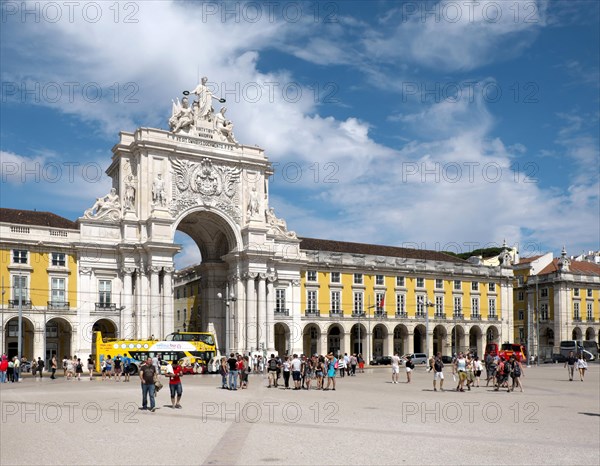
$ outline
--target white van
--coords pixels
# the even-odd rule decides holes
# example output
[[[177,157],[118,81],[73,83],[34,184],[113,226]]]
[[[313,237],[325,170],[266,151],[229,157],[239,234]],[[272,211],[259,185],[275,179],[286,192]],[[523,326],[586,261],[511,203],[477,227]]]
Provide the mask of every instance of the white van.
[[[577,354],[582,352],[586,361],[591,361],[595,360],[595,356],[590,352],[584,349],[582,341],[572,340],[566,340],[560,342],[560,354],[566,357],[568,356],[570,352],[573,352],[576,357]]]

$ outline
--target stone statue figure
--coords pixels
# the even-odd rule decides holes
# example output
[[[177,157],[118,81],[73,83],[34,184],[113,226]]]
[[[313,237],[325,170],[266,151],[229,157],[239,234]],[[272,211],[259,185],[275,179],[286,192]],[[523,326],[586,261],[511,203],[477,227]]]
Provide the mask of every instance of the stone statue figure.
[[[194,114],[192,110],[189,106],[189,102],[187,97],[184,97],[180,105],[178,98],[177,102],[173,102],[172,115],[169,120],[169,124],[171,131],[175,133],[181,130],[187,130],[191,127],[194,122]]]
[[[196,95],[198,104],[197,111],[197,118],[207,120],[211,120],[211,117],[214,112],[212,105],[212,99],[220,101],[221,99],[214,97],[209,89],[206,85],[208,78],[206,77],[202,77],[200,82],[191,93]]]
[[[84,217],[89,218],[102,219],[100,218],[109,217],[115,220],[120,217],[120,206],[119,197],[116,192],[116,188],[112,188],[109,193],[105,196],[98,198],[92,207],[84,212]]]
[[[158,206],[165,207],[166,205],[166,196],[165,183],[162,179],[162,174],[158,173],[152,185],[152,198],[153,204]]]
[[[135,204],[135,198],[136,192],[135,181],[132,175],[129,175],[126,182],[125,189],[125,193],[124,206],[126,210],[134,210]]]
[[[248,204],[247,213],[248,217],[252,217],[258,215],[260,207],[260,203],[259,201],[258,194],[255,187],[253,187],[251,192],[250,193],[250,198]]]
[[[269,226],[269,233],[277,234],[282,235],[288,238],[297,238],[296,232],[287,230],[287,224],[285,220],[277,218],[274,211],[274,208],[269,208],[265,213],[267,225]]]
[[[225,113],[228,107],[222,107],[219,112],[215,115],[214,120],[214,124],[216,132],[221,135],[224,136],[227,141],[233,144],[238,144],[233,134],[233,123],[225,118]]]

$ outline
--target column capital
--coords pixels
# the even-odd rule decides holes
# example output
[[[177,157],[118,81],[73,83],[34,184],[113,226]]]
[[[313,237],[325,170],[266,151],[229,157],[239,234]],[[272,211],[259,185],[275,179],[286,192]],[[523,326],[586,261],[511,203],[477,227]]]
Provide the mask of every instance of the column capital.
[[[163,268],[162,266],[149,266],[147,269],[149,273],[157,274],[161,272]]]
[[[80,267],[79,269],[79,273],[83,275],[87,275],[91,276],[92,272],[92,268],[90,267]]]
[[[122,275],[132,274],[136,271],[135,267],[129,266],[122,266],[120,269],[120,271]]]
[[[277,280],[277,274],[275,273],[271,273],[267,275],[267,280],[269,284],[271,284]]]
[[[258,275],[258,273],[254,272],[246,272],[245,274],[244,272],[243,278],[247,280],[255,280]]]
[[[261,280],[266,280],[268,278],[268,274],[266,273],[259,273],[258,275]]]
[[[175,270],[175,268],[173,267],[163,267],[164,273],[166,274],[170,274],[174,272]]]

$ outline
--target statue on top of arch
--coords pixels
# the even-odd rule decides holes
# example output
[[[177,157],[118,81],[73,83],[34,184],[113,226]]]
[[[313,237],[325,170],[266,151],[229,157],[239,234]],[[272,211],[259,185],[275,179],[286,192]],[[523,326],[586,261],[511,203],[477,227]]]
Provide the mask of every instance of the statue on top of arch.
[[[184,96],[180,103],[179,98],[172,102],[172,114],[169,120],[169,127],[172,132],[177,134],[181,132],[194,137],[203,136],[208,136],[219,141],[239,145],[233,134],[233,123],[225,118],[226,107],[222,107],[217,114],[212,105],[213,99],[223,104],[226,99],[215,97],[207,85],[208,77],[202,77],[201,82],[191,91],[183,91]],[[195,99],[190,107],[188,96],[191,94],[196,95]]]

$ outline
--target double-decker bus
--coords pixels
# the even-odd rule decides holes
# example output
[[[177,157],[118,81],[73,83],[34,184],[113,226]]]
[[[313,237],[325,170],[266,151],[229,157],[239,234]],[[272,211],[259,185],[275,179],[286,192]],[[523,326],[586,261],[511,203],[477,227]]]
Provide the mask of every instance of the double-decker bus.
[[[102,337],[101,332],[95,332],[93,344],[95,361],[97,370],[101,367],[101,362],[110,356],[113,358],[118,356],[131,358],[134,363],[130,369],[132,374],[137,373],[139,364],[149,357],[159,356],[164,364],[176,361],[181,363],[182,359],[188,367],[199,366],[205,368],[207,363],[217,353],[214,335],[207,332],[178,332],[170,334],[163,340],[127,340]]]

